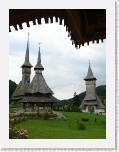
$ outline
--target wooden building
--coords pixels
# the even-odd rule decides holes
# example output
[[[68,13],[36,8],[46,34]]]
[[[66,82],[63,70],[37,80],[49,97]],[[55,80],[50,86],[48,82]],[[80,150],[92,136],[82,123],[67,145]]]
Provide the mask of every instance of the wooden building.
[[[39,50],[37,63],[35,67],[34,68],[35,74],[32,81],[31,82],[26,92],[25,97],[19,102],[23,103],[23,109],[24,107],[25,111],[32,112],[40,111],[41,109],[45,109],[47,111],[52,111],[52,107],[54,100],[53,96],[52,98],[53,92],[49,87],[46,82],[43,76],[42,72],[44,69],[44,68],[41,63],[41,56],[40,51],[40,47],[39,45]]]
[[[90,64],[89,65],[88,71],[87,75],[84,80],[85,80],[86,86],[86,94],[82,102],[80,107],[81,111],[86,112],[91,112],[91,111],[96,113],[105,112],[105,110],[103,109],[105,109],[104,105],[103,105],[101,100],[97,94],[95,89],[96,87],[96,80],[98,80],[94,77]]]
[[[44,68],[41,63],[41,58],[40,49],[40,45],[39,48],[38,57],[36,66],[34,67],[35,75],[33,78],[33,79],[30,83],[31,66],[32,68],[32,66],[29,61],[29,39],[28,39],[26,52],[25,61],[23,65],[21,66],[22,68],[22,79],[19,84],[15,91],[14,92],[12,96],[12,100],[19,103],[22,103],[24,111],[27,112],[38,112],[39,110],[44,109],[48,111],[52,111],[52,106],[55,101],[54,99],[55,99],[52,95],[54,94],[47,84],[43,76],[42,72],[44,69]]]

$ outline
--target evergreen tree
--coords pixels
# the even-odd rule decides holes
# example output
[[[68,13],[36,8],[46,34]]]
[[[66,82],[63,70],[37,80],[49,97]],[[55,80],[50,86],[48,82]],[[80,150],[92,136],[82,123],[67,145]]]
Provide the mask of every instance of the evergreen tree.
[[[9,97],[10,99],[12,95],[17,86],[17,85],[14,81],[10,80],[9,81]]]

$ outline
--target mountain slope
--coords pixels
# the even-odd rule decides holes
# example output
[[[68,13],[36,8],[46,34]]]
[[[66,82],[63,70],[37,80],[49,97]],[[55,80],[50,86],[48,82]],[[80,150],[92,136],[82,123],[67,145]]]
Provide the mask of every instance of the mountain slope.
[[[83,92],[79,94],[74,96],[74,97],[69,99],[63,100],[60,101],[55,104],[54,108],[58,110],[59,108],[59,110],[63,110],[70,111],[68,110],[72,111],[76,111],[80,110],[78,109],[81,104],[81,103],[83,100],[85,96],[86,92]],[[101,98],[103,104],[105,105],[106,103],[106,85],[102,85],[97,87],[96,86],[96,91],[97,95]]]
[[[13,93],[17,86],[17,85],[14,81],[10,80],[9,81],[9,99],[11,97]]]

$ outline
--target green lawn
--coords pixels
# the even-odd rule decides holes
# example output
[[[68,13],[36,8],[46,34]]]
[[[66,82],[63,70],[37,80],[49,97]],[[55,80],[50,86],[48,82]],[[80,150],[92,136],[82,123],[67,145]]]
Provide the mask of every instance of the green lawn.
[[[67,118],[67,120],[48,120],[36,119],[32,119],[26,120],[16,125],[17,130],[18,129],[23,128],[28,130],[30,139],[105,139],[106,137],[106,120],[105,116],[99,115],[90,114],[75,112],[63,112],[63,113]],[[89,122],[83,122],[86,128],[85,130],[79,130],[77,126],[77,120],[80,121],[81,119],[82,118],[89,118]],[[95,123],[95,119],[96,117],[97,121]]]

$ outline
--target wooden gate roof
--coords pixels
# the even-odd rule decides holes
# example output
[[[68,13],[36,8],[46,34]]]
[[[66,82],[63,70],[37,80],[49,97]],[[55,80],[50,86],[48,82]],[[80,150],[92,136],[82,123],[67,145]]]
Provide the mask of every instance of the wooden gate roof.
[[[53,18],[54,16],[57,23],[59,17],[59,24],[62,25],[64,19],[64,26],[66,27],[66,31],[68,31],[68,35],[71,39],[73,45],[74,43],[76,47],[80,47],[82,45],[87,42],[89,44],[90,41],[94,42],[96,40],[97,44],[101,39],[103,41],[106,37],[106,10],[104,9],[10,9],[9,12],[9,30],[11,33],[10,26],[12,26],[16,29],[15,30],[23,29],[23,23],[26,23],[27,27],[30,27],[30,23],[28,22],[32,21],[34,26],[36,23],[41,24],[41,18],[43,18],[45,19],[45,23],[49,23],[49,19],[52,24],[53,22]]]

